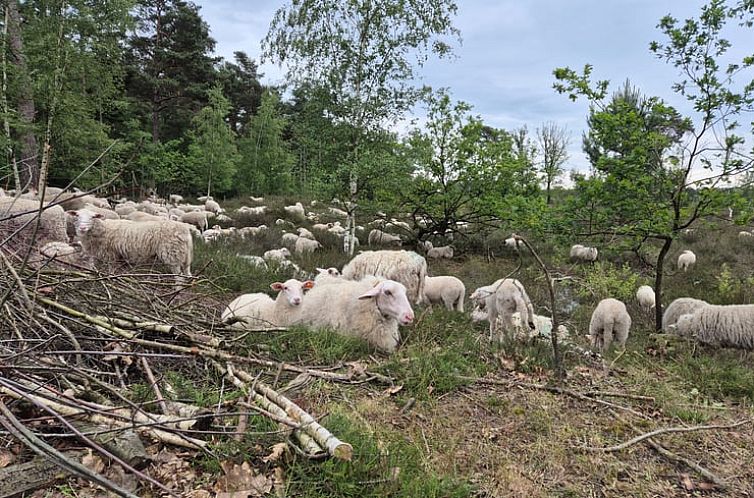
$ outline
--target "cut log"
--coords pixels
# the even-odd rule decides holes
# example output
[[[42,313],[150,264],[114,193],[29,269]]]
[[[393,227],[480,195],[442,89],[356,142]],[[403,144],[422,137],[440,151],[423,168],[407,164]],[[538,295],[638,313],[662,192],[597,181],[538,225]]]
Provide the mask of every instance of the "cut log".
[[[48,486],[57,481],[71,475],[57,464],[45,458],[38,457],[27,462],[0,469],[0,498],[6,498],[18,495]],[[80,451],[76,452],[66,452],[65,456],[74,461],[80,461],[85,452]]]

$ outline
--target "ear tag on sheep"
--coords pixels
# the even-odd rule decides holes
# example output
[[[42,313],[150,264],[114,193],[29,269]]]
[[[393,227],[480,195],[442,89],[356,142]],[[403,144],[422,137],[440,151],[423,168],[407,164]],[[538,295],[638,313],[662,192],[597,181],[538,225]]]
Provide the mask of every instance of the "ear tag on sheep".
[[[310,280],[306,280],[308,281],[303,282],[302,287],[304,289],[310,289],[314,287],[314,282]]]

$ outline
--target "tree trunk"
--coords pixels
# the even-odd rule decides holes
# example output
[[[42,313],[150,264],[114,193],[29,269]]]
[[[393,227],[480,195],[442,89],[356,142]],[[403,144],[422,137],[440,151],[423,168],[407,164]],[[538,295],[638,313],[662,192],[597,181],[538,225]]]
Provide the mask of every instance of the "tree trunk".
[[[551,182],[550,178],[547,179],[546,188],[546,201],[548,206],[551,205]]]
[[[657,259],[655,283],[655,325],[656,332],[662,329],[663,308],[662,305],[662,288],[664,269],[664,260],[669,251],[673,241],[671,237],[666,237]]]
[[[18,94],[18,109],[21,125],[19,130],[20,140],[22,147],[20,158],[21,165],[20,178],[22,186],[26,188],[38,185],[39,176],[38,147],[33,127],[36,112],[35,108],[32,82],[28,71],[21,33],[21,18],[16,0],[7,0],[8,14],[8,37],[11,59],[12,63],[16,66],[19,77]]]

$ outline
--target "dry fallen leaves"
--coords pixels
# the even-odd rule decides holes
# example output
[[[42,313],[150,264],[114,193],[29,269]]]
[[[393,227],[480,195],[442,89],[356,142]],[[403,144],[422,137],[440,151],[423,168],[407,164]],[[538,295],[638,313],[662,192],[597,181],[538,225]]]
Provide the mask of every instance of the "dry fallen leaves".
[[[216,498],[243,498],[263,496],[272,490],[273,480],[271,477],[263,475],[252,469],[248,462],[244,462],[240,465],[227,461],[221,463],[221,467],[225,473],[225,476],[221,477],[215,485],[215,489],[217,492]]]
[[[285,452],[287,448],[287,443],[282,442],[274,445],[273,446],[270,454],[263,458],[262,457],[262,461],[266,463],[278,461],[282,457]]]
[[[4,468],[6,467],[15,461],[16,457],[13,453],[9,451],[4,449],[0,449],[0,468]]]

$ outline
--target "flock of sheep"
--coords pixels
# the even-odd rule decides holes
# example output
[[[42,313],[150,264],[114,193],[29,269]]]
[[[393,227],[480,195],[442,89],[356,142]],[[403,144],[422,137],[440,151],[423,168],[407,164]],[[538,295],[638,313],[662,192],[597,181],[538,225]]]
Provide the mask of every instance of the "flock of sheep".
[[[465,284],[455,276],[429,276],[426,258],[417,252],[396,249],[404,240],[386,229],[410,231],[408,223],[383,217],[373,223],[366,239],[370,246],[396,246],[391,250],[362,251],[340,270],[336,268],[319,269],[314,278],[271,283],[275,299],[264,293],[244,294],[229,302],[220,319],[234,327],[248,329],[286,327],[299,324],[315,328],[330,328],[342,334],[363,339],[376,348],[390,354],[400,345],[400,327],[414,322],[412,304],[437,304],[458,312],[464,312]],[[119,198],[113,208],[108,200],[91,195],[47,187],[42,203],[47,205],[34,232],[39,243],[39,252],[46,257],[88,257],[96,263],[163,264],[177,279],[178,285],[191,274],[194,238],[201,237],[209,243],[229,234],[251,238],[267,230],[267,226],[222,229],[218,224],[209,229],[209,221],[228,222],[233,220],[213,198],[199,198],[200,204],[188,204],[175,194],[164,200],[155,196],[139,203]],[[666,308],[663,329],[715,346],[754,349],[754,305],[717,306],[689,298],[677,299]],[[490,340],[501,340],[506,332],[522,331],[544,337],[554,332],[565,337],[569,333],[563,326],[553,332],[551,318],[538,315],[521,281],[505,277],[473,291],[470,296],[472,321],[488,320]],[[299,203],[284,207],[285,218],[274,223],[287,228],[305,220],[312,222],[311,230],[301,227],[283,233],[280,247],[258,255],[238,255],[252,264],[290,266],[299,274],[302,270],[288,259],[292,253],[307,254],[323,248],[314,233],[327,232],[347,241],[348,231],[339,222],[319,223],[319,216]],[[611,298],[600,301],[592,313],[588,333],[593,347],[604,351],[614,343],[625,348],[632,321],[623,302]],[[0,190],[0,217],[15,235],[29,235],[40,206],[40,195],[33,191],[13,197]],[[427,258],[454,258],[453,246],[435,247],[427,240],[418,246]],[[575,244],[570,251],[571,260],[593,263],[598,257],[598,249]],[[649,285],[638,288],[636,298],[642,310],[649,313],[655,306],[655,293]],[[696,263],[696,255],[686,250],[678,257],[677,268],[687,271]],[[259,216],[267,212],[267,206],[242,206],[235,213]],[[329,217],[346,217],[346,212],[334,206],[326,207]],[[504,245],[518,252],[521,240],[513,236]],[[253,203],[261,204],[264,198],[250,197]],[[366,234],[367,228],[357,227],[357,233]]]

